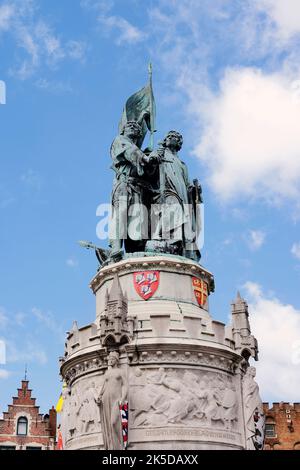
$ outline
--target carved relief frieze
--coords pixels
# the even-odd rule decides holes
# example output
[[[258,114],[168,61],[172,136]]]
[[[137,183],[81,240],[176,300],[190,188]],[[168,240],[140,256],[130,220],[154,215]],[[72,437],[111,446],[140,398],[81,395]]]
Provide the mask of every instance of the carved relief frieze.
[[[200,370],[161,367],[154,369],[150,369],[133,366],[130,370],[130,392],[129,407],[131,428],[146,427],[182,426],[215,428],[233,431],[238,429],[239,405],[236,382],[233,377],[227,374]]]

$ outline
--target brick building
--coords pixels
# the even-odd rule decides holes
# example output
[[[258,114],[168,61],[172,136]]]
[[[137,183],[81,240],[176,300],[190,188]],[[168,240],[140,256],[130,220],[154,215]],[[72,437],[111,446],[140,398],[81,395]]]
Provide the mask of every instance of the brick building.
[[[300,403],[296,403],[292,404],[284,402],[279,403],[273,403],[272,407],[270,408],[268,403],[264,403],[264,410],[266,418],[266,429],[265,450],[300,450]]]
[[[20,389],[19,387],[17,397],[13,397],[13,402],[8,407],[8,411],[3,413],[3,419],[0,419],[0,450],[54,450],[56,437],[56,412],[53,406],[48,414],[43,415],[39,413],[39,406],[36,405],[36,399],[31,397],[32,390],[28,388],[29,381],[23,380]]]

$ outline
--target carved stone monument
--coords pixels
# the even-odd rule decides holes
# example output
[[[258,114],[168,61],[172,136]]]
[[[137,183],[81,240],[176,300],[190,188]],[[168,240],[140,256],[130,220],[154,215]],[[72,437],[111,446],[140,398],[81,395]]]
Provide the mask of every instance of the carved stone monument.
[[[214,290],[214,277],[208,270],[199,264],[200,254],[196,239],[202,224],[199,218],[202,191],[196,179],[190,185],[187,168],[177,155],[183,144],[182,136],[176,131],[169,132],[157,150],[153,150],[153,138],[148,149],[140,150],[148,128],[153,137],[155,108],[151,82],[127,101],[120,125],[119,133],[112,146],[111,153],[115,175],[113,187],[110,250],[98,251],[99,268],[90,285],[96,299],[96,317],[94,323],[78,328],[76,321],[67,337],[64,357],[60,361],[60,373],[65,384],[62,425],[65,449],[159,449],[261,449],[263,444],[264,420],[254,368],[248,364],[251,358],[257,360],[257,340],[251,335],[247,303],[238,295],[232,306],[232,320],[229,326],[213,319],[209,310],[209,296]]]

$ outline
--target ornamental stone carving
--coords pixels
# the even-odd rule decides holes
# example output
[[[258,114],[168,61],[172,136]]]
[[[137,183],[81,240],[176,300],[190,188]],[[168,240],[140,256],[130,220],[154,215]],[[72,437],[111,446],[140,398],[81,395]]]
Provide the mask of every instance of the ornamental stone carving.
[[[246,446],[247,450],[260,450],[263,448],[264,436],[264,420],[263,405],[259,393],[259,387],[256,381],[255,382],[256,371],[255,367],[249,367],[243,379],[243,390],[244,412],[246,431]]]
[[[122,426],[121,423],[119,405],[127,400],[128,390],[128,386],[125,374],[119,364],[119,355],[116,351],[109,353],[108,360],[108,369],[105,374],[104,378],[104,382],[99,395],[97,402],[100,408],[104,448],[108,450],[123,450]]]
[[[99,408],[97,404],[98,393],[95,387],[95,383],[93,381],[90,386],[86,389],[81,400],[81,404],[76,413],[81,423],[81,434],[86,434],[91,430],[95,431],[100,429],[100,419]]]
[[[152,370],[133,367],[130,376],[130,412],[132,427],[144,427],[180,425],[215,427],[231,430],[236,428],[238,417],[238,399],[235,386],[231,377],[224,374],[205,372],[200,373],[190,370],[167,368],[162,367]]]

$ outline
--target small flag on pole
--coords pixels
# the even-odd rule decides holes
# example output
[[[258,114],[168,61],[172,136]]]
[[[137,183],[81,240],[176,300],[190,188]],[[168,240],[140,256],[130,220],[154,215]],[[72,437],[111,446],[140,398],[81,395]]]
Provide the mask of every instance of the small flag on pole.
[[[56,406],[56,411],[57,413],[61,413],[63,408],[64,398],[64,393],[63,393],[66,388],[67,388],[67,384],[65,383],[64,382],[63,387],[62,393],[61,393]]]
[[[122,428],[123,448],[125,449],[127,448],[128,442],[128,402],[121,403],[120,401],[119,406],[120,413],[121,419]]]
[[[56,407],[56,411],[57,413],[61,413],[62,412],[63,404],[64,400],[62,394],[61,394],[58,400]]]

